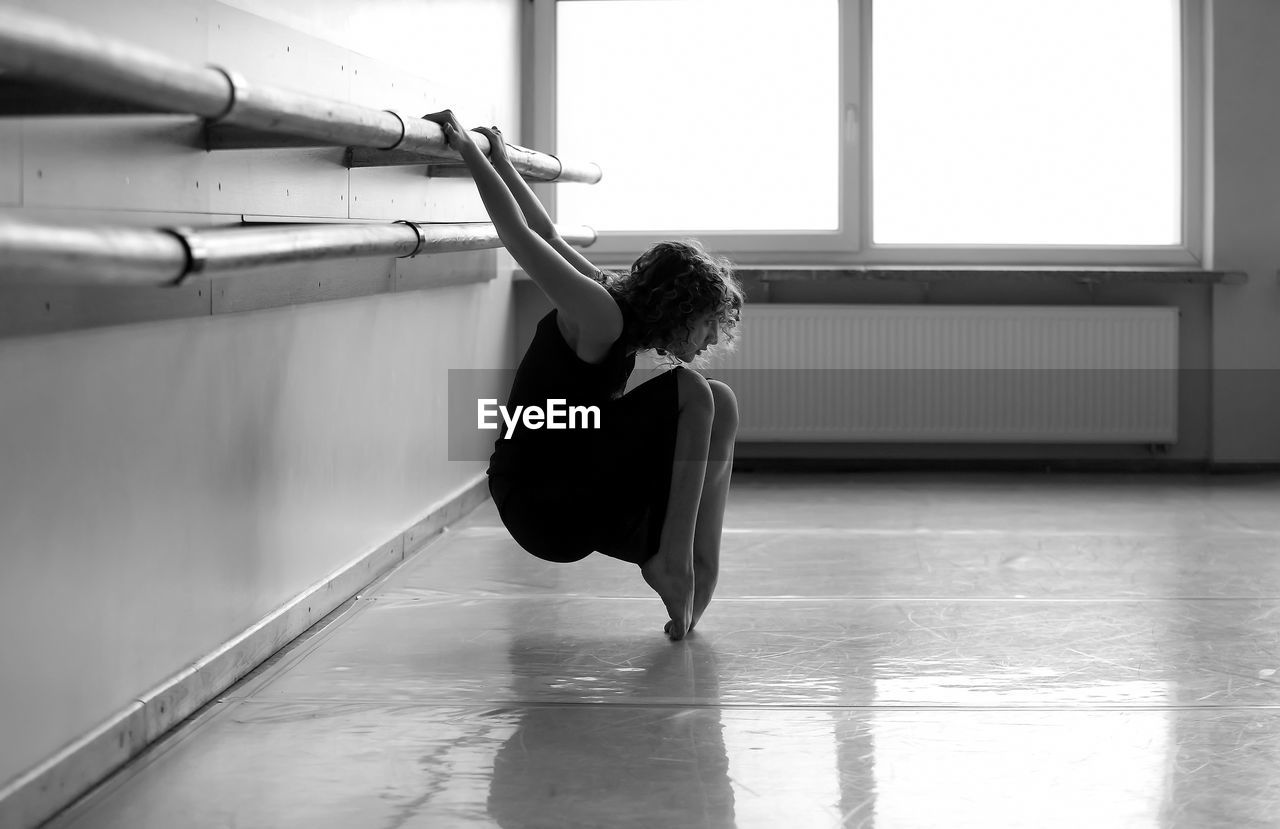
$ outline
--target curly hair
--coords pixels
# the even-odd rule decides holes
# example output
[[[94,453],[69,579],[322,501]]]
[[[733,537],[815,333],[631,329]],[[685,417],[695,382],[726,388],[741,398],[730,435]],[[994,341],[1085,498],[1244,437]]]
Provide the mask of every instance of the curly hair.
[[[658,242],[639,256],[626,274],[601,271],[597,278],[619,301],[624,313],[624,340],[638,350],[652,349],[666,357],[665,347],[691,335],[697,323],[708,315],[714,316],[719,342],[707,349],[708,353],[732,350],[744,297],[743,291],[729,260],[711,255],[695,240]]]

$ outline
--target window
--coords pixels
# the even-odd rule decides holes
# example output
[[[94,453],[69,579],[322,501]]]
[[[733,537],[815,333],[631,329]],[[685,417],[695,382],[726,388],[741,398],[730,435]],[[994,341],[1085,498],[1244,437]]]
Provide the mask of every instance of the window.
[[[838,229],[838,8],[831,0],[737,0],[733,10],[714,2],[647,2],[643,0],[597,0],[560,4],[557,14],[556,133],[559,153],[597,160],[609,174],[597,187],[563,188],[557,193],[562,214],[592,220],[597,230],[794,231]]]
[[[1161,0],[877,0],[873,36],[873,241],[896,244],[1112,245],[1175,245],[1181,241],[1181,172],[1179,25],[1175,2]]]
[[[598,258],[621,262],[659,238],[694,236],[743,263],[816,264],[1197,264],[1201,233],[1200,0],[747,0],[533,0],[532,140],[567,157],[599,161],[606,174],[601,184],[550,187],[560,222],[589,224],[599,231]]]

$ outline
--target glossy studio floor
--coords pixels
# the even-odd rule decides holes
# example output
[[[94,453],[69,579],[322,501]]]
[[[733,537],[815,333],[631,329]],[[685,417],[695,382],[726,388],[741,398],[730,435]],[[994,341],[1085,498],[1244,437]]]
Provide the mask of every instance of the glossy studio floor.
[[[730,500],[719,592],[695,634],[680,644],[663,638],[661,606],[630,566],[596,556],[576,565],[546,565],[518,551],[488,503],[264,667],[52,825],[80,829],[160,827],[807,827],[1274,827],[1280,816],[1280,476],[864,473],[797,476],[738,475]]]

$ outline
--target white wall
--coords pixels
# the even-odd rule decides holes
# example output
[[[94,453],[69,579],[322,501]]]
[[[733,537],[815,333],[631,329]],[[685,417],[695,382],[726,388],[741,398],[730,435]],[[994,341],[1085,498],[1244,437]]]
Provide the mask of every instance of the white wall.
[[[484,461],[449,462],[446,435],[447,369],[510,365],[510,260],[504,255],[489,259],[497,278],[485,283],[273,309],[0,340],[0,631],[0,787],[310,586],[386,542],[484,473]],[[216,62],[256,80],[417,114],[428,104],[453,107],[466,117],[504,125],[518,141],[519,0],[314,2],[253,2],[52,0],[18,3],[196,63]],[[140,214],[217,222],[247,214],[458,221],[484,219],[470,181],[429,181],[419,169],[347,171],[332,150],[263,150],[206,155],[196,144],[200,125],[188,118],[0,120],[0,207],[65,220],[138,222]]]

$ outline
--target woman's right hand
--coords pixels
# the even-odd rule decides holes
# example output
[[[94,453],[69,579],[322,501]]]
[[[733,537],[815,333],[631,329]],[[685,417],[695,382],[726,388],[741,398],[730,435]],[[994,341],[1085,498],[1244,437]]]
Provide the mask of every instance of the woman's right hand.
[[[494,162],[503,161],[509,161],[505,142],[499,129],[496,126],[492,127],[477,127],[473,130],[483,135],[488,139],[490,146],[489,159]]]
[[[451,110],[446,109],[438,112],[428,114],[423,116],[423,120],[428,120],[438,124],[444,133],[447,146],[461,153],[465,146],[474,144],[469,132],[459,121]]]
[[[476,127],[474,131],[485,136],[490,145],[489,159],[496,165],[501,165],[499,169],[519,201],[529,227],[541,237],[549,241],[559,235],[555,226],[539,201],[528,189],[527,185],[519,179],[519,174],[511,168],[508,147],[498,127]]]

